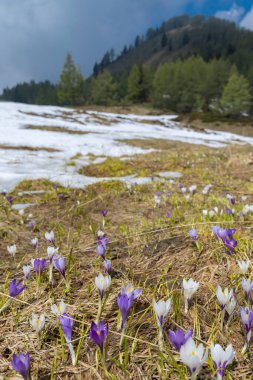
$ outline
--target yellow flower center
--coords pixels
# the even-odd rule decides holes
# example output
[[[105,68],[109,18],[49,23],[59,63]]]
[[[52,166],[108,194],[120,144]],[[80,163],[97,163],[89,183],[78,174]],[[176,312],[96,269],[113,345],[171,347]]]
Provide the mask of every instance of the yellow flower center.
[[[131,287],[129,287],[127,291],[129,293],[133,291],[133,288]]]
[[[100,331],[96,331],[97,335],[100,336]]]
[[[40,322],[40,320],[38,319],[36,319],[36,325],[39,326]]]
[[[192,351],[191,354],[193,356],[195,356],[195,351]]]

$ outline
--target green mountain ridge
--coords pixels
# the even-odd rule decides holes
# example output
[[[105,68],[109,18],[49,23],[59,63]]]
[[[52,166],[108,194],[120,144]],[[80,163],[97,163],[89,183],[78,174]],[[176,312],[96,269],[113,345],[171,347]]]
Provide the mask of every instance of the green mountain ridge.
[[[173,18],[165,22],[157,29],[148,28],[145,37],[136,36],[135,44],[128,47],[125,46],[122,52],[116,59],[112,60],[110,52],[106,53],[100,63],[96,63],[94,67],[94,76],[105,69],[109,70],[113,75],[120,75],[126,72],[129,73],[134,64],[147,64],[154,68],[160,64],[169,61],[173,61],[179,58],[183,59],[197,55],[208,61],[214,58],[220,58],[227,59],[232,63],[236,64],[240,72],[248,77],[250,70],[253,77],[253,69],[250,67],[253,59],[253,32],[242,28],[237,27],[234,23],[212,17],[206,19],[201,15],[190,17],[185,15]]]

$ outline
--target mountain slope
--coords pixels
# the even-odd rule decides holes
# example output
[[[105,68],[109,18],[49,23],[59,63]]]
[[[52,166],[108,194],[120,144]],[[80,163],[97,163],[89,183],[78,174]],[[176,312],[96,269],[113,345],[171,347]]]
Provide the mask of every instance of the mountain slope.
[[[149,64],[155,68],[161,63],[179,58],[186,58],[193,55],[199,55],[207,61],[213,58],[226,58],[237,65],[239,69],[242,73],[248,74],[253,58],[253,32],[244,29],[240,29],[233,23],[212,17],[206,19],[200,15],[192,17],[186,15],[167,20],[159,28],[155,29],[149,28],[144,38],[137,35],[134,46],[127,47],[125,46],[122,52],[116,59],[112,59],[110,52],[107,52],[100,63],[94,65],[94,75],[107,68],[112,74],[121,74],[125,72],[129,72],[134,64]]]

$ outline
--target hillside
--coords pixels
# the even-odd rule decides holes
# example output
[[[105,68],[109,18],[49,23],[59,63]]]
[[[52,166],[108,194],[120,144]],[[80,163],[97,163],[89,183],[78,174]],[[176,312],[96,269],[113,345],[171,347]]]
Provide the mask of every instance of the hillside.
[[[180,58],[186,58],[195,55],[201,56],[204,60],[208,61],[214,58],[226,58],[230,61],[238,66],[239,71],[248,76],[249,71],[253,57],[253,32],[244,29],[240,29],[233,23],[212,17],[206,19],[201,15],[190,17],[187,15],[173,18],[163,23],[159,28],[155,29],[149,28],[146,33],[145,37],[136,36],[134,46],[124,47],[123,51],[117,58],[113,59],[113,51],[107,52],[99,64],[95,64],[94,69],[95,74],[102,70],[107,69],[113,74],[121,74],[125,72],[129,72],[134,64],[148,64],[155,67],[162,63]]]

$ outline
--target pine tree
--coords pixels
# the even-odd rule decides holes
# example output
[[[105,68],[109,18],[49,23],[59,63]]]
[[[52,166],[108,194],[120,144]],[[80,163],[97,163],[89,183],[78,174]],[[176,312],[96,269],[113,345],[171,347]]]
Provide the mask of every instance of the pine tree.
[[[246,113],[250,110],[251,102],[251,97],[249,84],[247,80],[243,75],[239,75],[234,69],[231,74],[227,84],[224,88],[221,100],[220,102],[225,114],[229,116],[238,116],[244,113]]]
[[[83,95],[84,79],[81,73],[75,64],[70,53],[68,53],[66,57],[64,65],[61,73],[60,78],[57,89],[58,100],[60,104],[65,105],[79,105],[83,103]]]

